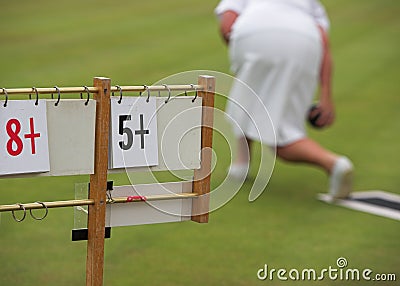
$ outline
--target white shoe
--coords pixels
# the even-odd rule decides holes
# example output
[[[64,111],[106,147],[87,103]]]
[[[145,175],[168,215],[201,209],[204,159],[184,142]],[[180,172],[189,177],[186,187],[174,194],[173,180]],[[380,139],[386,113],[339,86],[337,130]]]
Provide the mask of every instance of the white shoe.
[[[342,156],[337,159],[333,168],[330,178],[329,193],[332,199],[343,199],[348,198],[351,191],[352,191],[353,171],[353,166],[350,160],[346,157]]]
[[[244,163],[238,164],[239,163],[235,163],[231,165],[228,172],[228,177],[237,180],[245,180],[247,176],[249,169],[249,165],[248,163]]]

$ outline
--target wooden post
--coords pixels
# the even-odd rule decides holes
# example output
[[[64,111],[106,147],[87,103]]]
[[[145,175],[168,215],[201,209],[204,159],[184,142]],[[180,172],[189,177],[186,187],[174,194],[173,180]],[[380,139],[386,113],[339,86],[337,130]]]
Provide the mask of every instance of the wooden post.
[[[104,251],[105,222],[106,206],[107,175],[108,165],[108,148],[110,113],[110,96],[111,80],[107,78],[102,78],[96,77],[94,80],[94,86],[99,90],[94,96],[96,103],[96,117],[95,140],[95,159],[94,174],[90,175],[90,186],[89,199],[94,200],[94,205],[89,205],[88,224],[87,262],[86,267],[86,286],[99,286],[103,285]]]
[[[214,113],[213,114],[215,93],[215,78],[210,76],[200,76],[197,83],[202,86],[204,89],[198,92],[198,96],[202,97],[202,117],[201,140],[201,168],[194,171],[193,192],[202,195],[211,193],[210,192],[211,166],[212,154],[213,121]],[[199,223],[207,223],[209,215],[208,213],[209,209],[209,196],[205,195],[198,198],[193,199],[192,208],[192,220]]]

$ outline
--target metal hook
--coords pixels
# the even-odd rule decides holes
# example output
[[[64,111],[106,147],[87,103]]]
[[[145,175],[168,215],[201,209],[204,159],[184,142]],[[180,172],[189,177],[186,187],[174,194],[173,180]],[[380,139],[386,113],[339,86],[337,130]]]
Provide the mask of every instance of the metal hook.
[[[88,105],[90,97],[90,92],[88,87],[86,86],[84,86],[85,91],[86,89],[87,95],[87,99],[85,103],[86,107]]]
[[[48,213],[48,209],[46,205],[42,202],[37,201],[36,203],[41,204],[45,210],[46,210],[44,215],[43,216],[39,218],[40,217],[35,217],[32,212],[32,209],[30,209],[30,213],[31,217],[35,219],[36,220],[43,220],[45,217],[46,219],[46,217]]]
[[[20,206],[20,210],[21,208],[24,212],[24,214],[22,218],[21,219],[17,219],[15,215],[14,210],[12,210],[12,214],[13,218],[16,222],[21,222],[25,219],[26,215],[26,209],[23,204],[18,204],[20,203],[16,204]]]
[[[116,88],[119,90],[120,94],[120,99],[118,100],[118,104],[121,104],[122,100],[122,96],[123,92],[122,94],[122,88],[118,85],[116,85]]]
[[[35,93],[36,94],[36,98],[35,105],[39,105],[38,104],[39,97],[38,92],[36,87],[32,87],[32,89]]]
[[[3,106],[6,107],[8,102],[8,94],[6,89],[4,88],[2,88],[3,92],[5,95],[5,102]]]
[[[195,91],[195,96],[192,101],[193,102],[195,102],[196,98],[197,100],[198,93],[197,88],[192,84],[190,84],[191,86]]]
[[[148,87],[147,86],[147,85],[143,85],[143,87],[146,91]],[[141,97],[143,93],[141,90],[139,93],[139,97]]]
[[[59,104],[61,95],[60,94],[60,89],[56,86],[54,86],[54,87],[58,93],[58,98],[56,104],[55,102],[55,106],[59,106],[57,105]]]
[[[168,93],[168,97],[165,101],[165,103],[168,103],[170,99],[171,95],[171,91],[169,87],[165,84],[162,85],[167,89],[169,94]]]
[[[111,190],[107,190],[106,194],[107,198],[107,202],[112,204],[113,203],[116,201],[112,198]]]
[[[150,99],[150,91],[148,86],[146,85],[144,85],[144,87],[147,91],[148,96],[147,97],[146,102],[148,103]]]

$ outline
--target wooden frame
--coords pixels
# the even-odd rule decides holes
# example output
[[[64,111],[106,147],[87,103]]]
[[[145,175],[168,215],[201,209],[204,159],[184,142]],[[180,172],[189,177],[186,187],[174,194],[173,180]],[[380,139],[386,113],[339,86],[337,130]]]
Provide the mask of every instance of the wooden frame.
[[[107,182],[108,159],[108,143],[109,133],[110,111],[110,95],[111,83],[110,79],[102,78],[94,78],[94,86],[98,88],[98,92],[95,96],[96,104],[96,120],[95,143],[95,159],[94,174],[90,175],[90,182],[89,199],[94,199],[94,205],[89,205],[88,226],[87,258],[86,271],[86,285],[103,285],[104,251],[105,217]]]
[[[200,76],[198,84],[207,88],[199,92],[199,96],[203,98],[202,109],[201,151],[201,165],[200,169],[194,171],[193,192],[202,196],[193,200],[192,213],[197,214],[191,217],[194,222],[204,223],[208,222],[209,198],[210,189],[211,171],[212,149],[212,141],[213,137],[212,133],[213,121],[213,116],[215,84],[215,78],[207,76]]]
[[[147,90],[156,91],[164,90],[166,86],[136,86],[112,87],[110,78],[96,77],[93,83],[93,87],[83,87],[57,88],[60,93],[92,93],[96,102],[95,146],[94,165],[94,173],[90,175],[90,183],[89,198],[85,200],[76,200],[41,203],[35,203],[24,204],[24,209],[53,208],[59,207],[89,205],[86,275],[86,286],[103,286],[105,220],[107,199],[106,194],[107,189],[109,132],[110,126],[110,93],[117,91],[137,91],[142,92]],[[209,199],[211,173],[213,118],[215,83],[215,78],[208,76],[199,76],[197,85],[179,85],[173,86],[173,90],[195,90],[202,99],[201,144],[201,161],[199,169],[194,170],[194,177],[192,185],[192,193],[187,193],[175,196],[155,196],[149,199],[156,200],[192,198],[192,220],[201,223],[208,223]],[[54,93],[54,88],[19,88],[15,89],[0,89],[0,94],[6,95],[6,100],[12,94],[28,94],[34,92],[38,94],[49,94]],[[21,203],[16,205],[0,205],[0,212],[17,210],[21,208]],[[124,198],[118,198],[118,202],[126,202]],[[142,201],[138,199],[133,201]]]

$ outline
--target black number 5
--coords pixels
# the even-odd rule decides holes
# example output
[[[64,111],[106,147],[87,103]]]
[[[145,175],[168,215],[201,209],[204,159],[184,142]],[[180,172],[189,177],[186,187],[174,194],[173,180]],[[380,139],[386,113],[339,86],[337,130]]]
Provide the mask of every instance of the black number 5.
[[[119,134],[122,135],[126,134],[127,136],[127,143],[123,140],[119,142],[119,145],[122,150],[127,150],[131,148],[133,143],[133,133],[131,129],[123,126],[125,121],[131,120],[131,116],[129,115],[120,115],[119,118]]]

